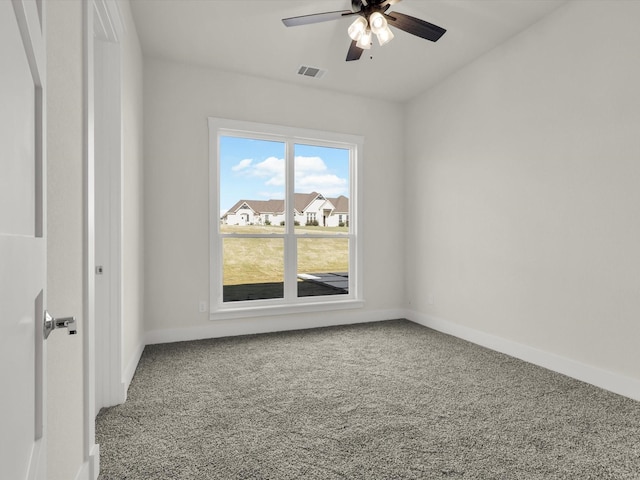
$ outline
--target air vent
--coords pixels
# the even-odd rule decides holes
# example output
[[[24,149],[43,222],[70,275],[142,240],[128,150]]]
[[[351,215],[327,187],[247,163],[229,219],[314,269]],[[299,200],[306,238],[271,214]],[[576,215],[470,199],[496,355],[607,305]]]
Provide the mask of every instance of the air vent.
[[[316,67],[314,67],[301,65],[298,70],[297,73],[300,75],[315,78],[321,78],[327,71]]]

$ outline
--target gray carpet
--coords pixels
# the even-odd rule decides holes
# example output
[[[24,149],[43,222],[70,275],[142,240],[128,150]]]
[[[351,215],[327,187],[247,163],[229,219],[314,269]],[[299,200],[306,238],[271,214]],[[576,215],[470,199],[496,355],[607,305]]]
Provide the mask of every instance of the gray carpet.
[[[124,405],[102,410],[97,420],[96,433],[101,452],[101,479],[393,479],[640,479],[640,403],[406,321],[398,321],[150,346],[146,347]]]

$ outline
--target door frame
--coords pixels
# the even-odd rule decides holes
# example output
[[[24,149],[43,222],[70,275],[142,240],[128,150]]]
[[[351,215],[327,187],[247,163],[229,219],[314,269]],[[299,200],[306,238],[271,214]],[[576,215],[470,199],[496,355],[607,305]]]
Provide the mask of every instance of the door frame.
[[[122,153],[121,63],[122,59],[121,46],[123,23],[119,8],[115,0],[93,0],[94,9],[93,26],[93,56],[94,160],[94,218],[94,258],[103,268],[105,282],[96,282],[94,302],[99,302],[107,308],[105,312],[94,311],[96,322],[95,330],[96,346],[96,373],[95,394],[96,414],[101,408],[123,403],[126,399],[126,384],[122,379],[122,223],[123,219],[122,204]],[[109,234],[99,238],[95,236],[97,229]],[[100,77],[99,81],[95,78],[96,72]],[[94,275],[100,275],[94,268]]]
[[[84,27],[83,31],[84,55],[84,64],[83,81],[84,85],[83,100],[84,107],[83,116],[83,154],[84,158],[83,189],[83,291],[83,317],[85,321],[83,340],[83,415],[84,419],[83,446],[83,464],[90,470],[83,475],[92,480],[98,479],[99,469],[99,446],[95,442],[95,327],[94,309],[95,279],[93,274],[89,274],[90,270],[95,270],[94,249],[94,207],[93,203],[94,187],[94,144],[93,127],[94,115],[93,92],[93,6],[92,2],[83,2]]]
[[[96,338],[102,338],[103,332],[96,332],[95,311],[95,277],[96,273],[95,252],[95,128],[96,99],[95,84],[95,60],[94,37],[111,33],[122,33],[122,24],[120,12],[116,0],[91,0],[83,2],[84,28],[83,37],[84,51],[84,143],[83,147],[84,153],[83,203],[84,207],[83,252],[83,262],[84,312],[85,326],[83,352],[84,402],[84,447],[83,452],[85,463],[88,467],[87,478],[98,479],[100,459],[99,445],[95,444],[96,393]],[[108,342],[108,347],[101,356],[101,364],[113,367],[113,359],[117,359],[117,378],[120,378],[119,362],[121,361],[120,318],[104,326],[110,331],[114,328],[118,334],[117,341]],[[115,375],[108,374],[110,380]]]

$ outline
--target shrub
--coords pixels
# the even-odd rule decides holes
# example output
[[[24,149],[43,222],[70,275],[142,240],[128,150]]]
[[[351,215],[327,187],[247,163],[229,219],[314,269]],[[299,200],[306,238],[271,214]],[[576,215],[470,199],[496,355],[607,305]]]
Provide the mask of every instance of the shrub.
[[[345,223],[343,222],[339,222],[338,225],[340,227],[345,227]]]
[[[294,226],[299,226],[300,224],[300,222],[296,220],[295,222],[294,220]]]
[[[271,221],[269,220],[265,220],[264,224],[267,226],[271,225]]]
[[[285,226],[285,221],[281,221],[280,224],[280,226]]]

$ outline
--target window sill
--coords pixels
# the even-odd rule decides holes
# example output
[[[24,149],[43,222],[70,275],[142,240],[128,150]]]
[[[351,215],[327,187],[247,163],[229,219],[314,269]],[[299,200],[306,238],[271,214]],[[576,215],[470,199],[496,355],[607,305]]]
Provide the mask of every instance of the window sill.
[[[349,299],[349,300],[334,301],[328,302],[316,302],[282,305],[271,305],[221,308],[210,313],[210,320],[214,321],[241,318],[251,318],[262,317],[286,314],[307,313],[321,312],[326,311],[362,308],[364,305],[364,300]]]

